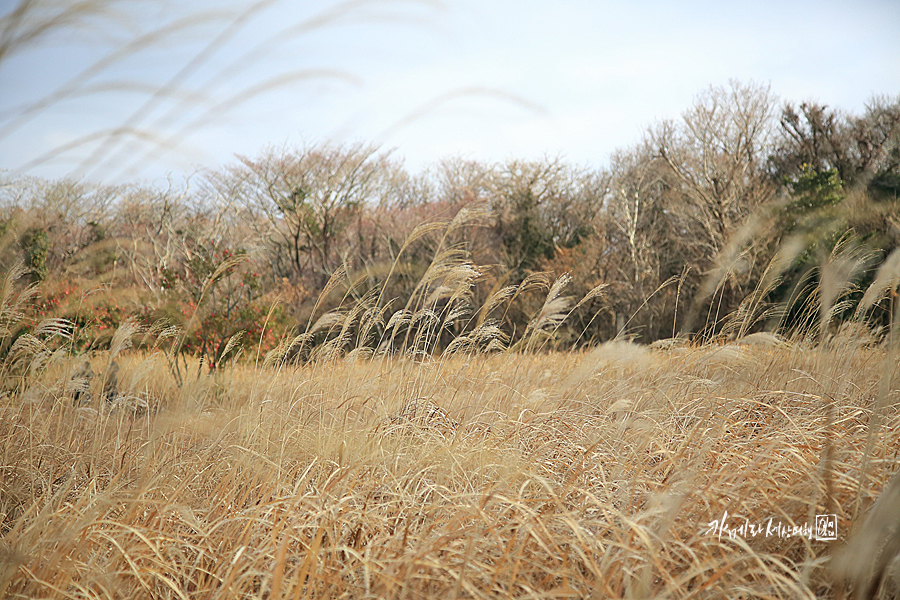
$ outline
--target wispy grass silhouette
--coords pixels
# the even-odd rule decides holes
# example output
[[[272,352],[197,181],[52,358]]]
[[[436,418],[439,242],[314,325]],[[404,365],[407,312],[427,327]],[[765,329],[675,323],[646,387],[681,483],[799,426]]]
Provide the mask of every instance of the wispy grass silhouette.
[[[185,141],[191,134],[219,121],[227,114],[272,91],[324,78],[359,85],[358,76],[343,70],[324,67],[294,69],[248,80],[239,91],[216,95],[240,77],[244,78],[282,45],[321,29],[359,21],[422,22],[396,9],[398,3],[375,0],[354,0],[339,2],[297,22],[289,23],[255,44],[199,83],[193,81],[214,67],[226,49],[233,52],[234,41],[246,31],[254,19],[276,7],[278,0],[259,0],[249,3],[230,3],[216,9],[195,10],[130,36],[129,10],[116,1],[88,0],[71,4],[40,0],[22,0],[0,19],[0,67],[48,39],[90,27],[105,31],[114,40],[124,37],[110,51],[44,97],[24,105],[6,108],[0,115],[0,140],[5,139],[59,104],[71,99],[114,94],[139,94],[144,99],[120,121],[62,143],[15,167],[21,173],[68,156],[80,156],[71,173],[72,177],[133,176],[147,164],[171,152],[186,152]],[[150,83],[119,78],[98,81],[132,60],[187,40],[199,41],[199,49],[183,57],[175,72],[162,82]],[[424,0],[407,0],[398,4],[438,9],[441,4]],[[153,2],[136,8],[152,11]],[[185,123],[185,115],[194,115]]]

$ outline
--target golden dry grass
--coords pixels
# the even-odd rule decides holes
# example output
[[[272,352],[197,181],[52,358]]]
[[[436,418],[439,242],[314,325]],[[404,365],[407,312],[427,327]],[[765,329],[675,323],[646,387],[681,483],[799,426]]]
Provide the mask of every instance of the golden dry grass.
[[[94,410],[74,407],[64,388],[78,362],[51,363],[20,397],[3,399],[0,429],[2,560],[0,595],[12,598],[450,598],[461,597],[810,598],[835,595],[826,565],[895,471],[900,438],[895,366],[881,348],[868,349],[847,343],[811,348],[785,344],[714,345],[656,350],[617,341],[583,353],[478,355],[416,361],[404,359],[339,360],[279,369],[238,366],[178,388],[168,377],[160,356],[120,355],[120,392],[147,399],[152,413],[138,417],[125,408]],[[807,524],[818,514],[836,513],[838,541],[712,532],[710,524],[727,514],[726,523]],[[878,429],[868,443],[872,409],[879,394],[886,393]]]

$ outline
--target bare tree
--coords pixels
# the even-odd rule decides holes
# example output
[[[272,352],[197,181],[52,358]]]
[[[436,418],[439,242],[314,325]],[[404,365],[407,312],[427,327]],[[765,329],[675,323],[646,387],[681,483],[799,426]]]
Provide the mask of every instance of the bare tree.
[[[696,99],[694,106],[683,114],[681,121],[665,121],[650,131],[649,138],[661,159],[666,163],[681,185],[673,201],[674,214],[681,218],[684,229],[693,233],[701,250],[710,259],[720,252],[735,229],[752,211],[773,197],[775,189],[766,175],[765,167],[772,140],[775,99],[767,86],[753,84],[743,85],[732,80],[728,87],[713,87]]]
[[[654,153],[653,147],[645,143],[615,153],[611,158],[609,191],[606,196],[604,230],[607,278],[612,287],[609,297],[617,334],[625,328],[632,333],[640,332],[642,337],[652,337],[656,334],[649,329],[659,327],[664,320],[660,317],[665,298],[654,293],[660,284],[673,274],[680,272],[686,257],[679,250],[683,243],[681,234],[674,226],[666,202],[672,183],[668,165]]]
[[[665,242],[666,230],[664,207],[664,194],[666,190],[665,174],[661,161],[653,157],[646,146],[639,146],[631,150],[615,152],[611,160],[612,181],[610,186],[608,210],[612,230],[608,235],[609,242],[624,256],[618,267],[620,278],[626,282],[637,298],[642,299],[651,291],[648,287],[657,285],[660,278],[660,249]]]
[[[497,257],[521,278],[527,271],[539,268],[542,260],[552,259],[558,249],[574,246],[591,233],[591,221],[602,205],[605,185],[596,180],[596,174],[572,167],[555,158],[541,161],[512,161],[497,169],[492,182],[492,205],[495,215],[495,229],[502,255]]]
[[[171,182],[167,190],[136,189],[128,190],[121,199],[117,207],[118,235],[116,239],[117,248],[134,279],[135,283],[150,292],[158,304],[168,278],[181,258],[179,251],[183,231],[189,218],[187,199],[190,192],[189,188],[177,189]]]
[[[241,158],[241,165],[231,174],[242,182],[240,192],[248,205],[262,214],[270,225],[270,241],[275,252],[287,255],[292,277],[311,275],[317,285],[324,285],[333,271],[342,261],[340,243],[347,228],[358,220],[366,204],[377,203],[381,180],[389,171],[388,154],[378,154],[375,147],[362,145],[346,146],[320,145],[304,148],[295,152],[267,152],[257,159]]]

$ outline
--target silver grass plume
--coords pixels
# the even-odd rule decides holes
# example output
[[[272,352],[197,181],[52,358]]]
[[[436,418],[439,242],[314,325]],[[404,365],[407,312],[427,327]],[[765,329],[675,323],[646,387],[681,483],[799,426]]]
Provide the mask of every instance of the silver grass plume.
[[[534,319],[528,324],[528,329],[532,331],[545,331],[558,328],[564,320],[568,309],[571,304],[571,297],[560,295],[565,287],[571,282],[572,276],[567,273],[563,273],[554,283],[549,291],[541,309]]]
[[[900,283],[900,248],[895,248],[879,268],[873,281],[866,290],[859,304],[859,311],[863,312],[867,311],[892,291],[895,291]]]

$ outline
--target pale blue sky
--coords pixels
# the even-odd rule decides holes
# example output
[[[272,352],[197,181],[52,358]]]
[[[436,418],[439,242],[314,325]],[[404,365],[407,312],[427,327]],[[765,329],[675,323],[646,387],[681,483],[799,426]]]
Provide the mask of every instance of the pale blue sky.
[[[232,162],[234,154],[255,155],[267,146],[321,141],[373,142],[396,152],[414,172],[447,155],[492,161],[560,155],[575,163],[603,167],[612,151],[638,141],[645,128],[658,119],[677,117],[701,90],[734,79],[768,84],[782,100],[815,100],[858,113],[873,94],[900,94],[900,3],[894,0],[718,2],[458,1],[264,1],[196,68],[178,80],[177,93],[148,102],[150,90],[160,88],[228,26],[229,19],[253,4],[234,1],[220,20],[208,18],[146,46],[84,81],[86,94],[62,99],[25,120],[16,109],[47,96],[102,56],[144,33],[220,3],[165,0],[105,0],[114,13],[21,47],[0,61],[0,167],[56,178],[72,173],[111,182],[137,178],[154,181]],[[95,142],[53,154],[53,150],[89,134],[126,124],[133,113],[141,116],[130,124],[151,132],[167,151],[145,141],[126,141],[97,153]],[[7,14],[19,0],[0,0],[0,14]],[[239,95],[258,88],[249,98]]]

